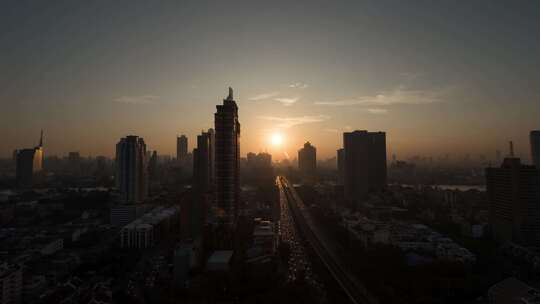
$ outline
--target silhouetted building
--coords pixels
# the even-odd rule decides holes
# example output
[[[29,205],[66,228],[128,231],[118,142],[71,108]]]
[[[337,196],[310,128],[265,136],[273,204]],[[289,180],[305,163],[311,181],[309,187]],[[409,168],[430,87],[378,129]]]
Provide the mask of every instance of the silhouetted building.
[[[253,185],[259,186],[272,185],[274,184],[275,177],[273,168],[272,163],[272,155],[264,152],[257,154],[250,152],[247,155],[245,166],[246,170],[242,170],[243,182]]]
[[[81,160],[80,153],[78,152],[69,152],[68,155],[68,169],[69,173],[71,173],[77,175],[81,174]]]
[[[21,303],[22,299],[23,285],[23,270],[21,266],[13,264],[9,264],[6,262],[2,262],[0,265],[0,303],[5,303],[14,304]]]
[[[369,192],[378,191],[385,189],[387,184],[386,141],[384,132],[357,131],[343,133],[345,161],[344,170],[344,182],[345,198],[351,202],[356,203],[365,198]]]
[[[531,156],[532,164],[538,169],[540,169],[540,130],[534,130],[530,132],[530,136]]]
[[[34,180],[35,175],[43,170],[43,132],[41,132],[40,140],[39,145],[34,148],[17,150],[14,153],[16,160],[16,178],[17,188],[22,189],[28,189],[32,187]]]
[[[238,120],[238,108],[236,103],[233,98],[233,90],[229,87],[229,96],[223,101],[223,105],[216,105],[217,111],[215,114],[215,166],[216,206],[222,209],[228,217],[236,217],[238,210],[240,195],[240,124]]]
[[[146,146],[143,139],[136,136],[128,136],[121,139],[116,146],[116,186],[124,202],[141,202],[146,198],[148,191],[148,164]]]
[[[151,155],[148,164],[148,171],[149,179],[151,182],[155,182],[157,180],[158,174],[158,167],[157,169],[158,163],[158,158],[157,151],[154,150]]]
[[[205,192],[210,190],[211,184],[211,171],[212,173],[211,164],[211,134],[206,132],[202,132],[202,134],[197,136],[197,148],[193,150],[193,157],[194,169],[193,173],[194,179],[194,185],[196,189],[201,192]]]
[[[214,188],[215,178],[215,133],[214,129],[210,128],[211,129],[208,129],[209,140],[210,148],[210,182],[212,189]]]
[[[337,160],[338,180],[341,185],[344,181],[344,177],[345,157],[345,150],[342,148],[337,150]]]
[[[486,181],[490,212],[489,219],[494,238],[502,242],[513,242],[519,245],[531,248],[540,249],[540,196],[539,171],[533,166],[522,165],[519,158],[505,158],[502,164],[499,168],[486,168]]]
[[[316,165],[317,161],[316,156],[316,148],[309,143],[311,142],[306,142],[303,148],[298,151],[298,165],[300,173],[305,177],[314,177],[316,173]]]
[[[186,136],[184,135],[179,136],[181,137],[177,137],[177,151],[176,158],[177,156],[177,161],[182,164],[186,162],[188,153],[188,140]]]
[[[534,304],[539,302],[540,291],[513,277],[509,277],[488,288],[487,296],[488,304]]]

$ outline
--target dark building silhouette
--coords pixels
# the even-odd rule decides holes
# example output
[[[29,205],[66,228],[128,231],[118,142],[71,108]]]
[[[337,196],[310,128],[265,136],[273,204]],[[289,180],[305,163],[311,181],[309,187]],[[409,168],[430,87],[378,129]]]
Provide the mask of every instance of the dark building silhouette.
[[[210,185],[212,189],[214,188],[215,178],[215,133],[214,129],[210,128],[207,132],[209,137],[209,142],[210,148],[209,153],[210,151]]]
[[[233,98],[233,90],[229,87],[229,94],[227,98],[223,100],[223,105],[216,105],[217,110],[215,114],[215,181],[216,191],[215,196],[216,206],[224,211],[224,216],[236,218],[240,196],[240,124],[238,120],[238,108],[236,103]]]
[[[200,192],[205,192],[210,190],[211,186],[212,163],[211,160],[211,134],[206,132],[202,132],[202,134],[197,136],[197,147],[193,151],[193,161],[194,167],[193,172],[195,189]]]
[[[344,180],[344,176],[345,158],[345,150],[342,148],[337,150],[337,164],[338,176],[338,180],[340,184],[343,184]]]
[[[530,138],[531,156],[532,164],[538,169],[540,169],[540,130],[534,130],[530,132]]]
[[[147,197],[148,189],[148,162],[146,146],[143,139],[137,136],[127,136],[119,141],[116,146],[116,186],[121,195],[123,202],[134,203],[143,201]]]
[[[76,175],[80,175],[82,172],[81,173],[82,167],[82,162],[81,157],[79,152],[69,152],[68,155],[68,169],[69,173]]]
[[[366,197],[369,192],[379,191],[385,189],[387,184],[386,144],[385,133],[383,132],[358,131],[349,132],[343,133],[344,153],[344,183],[345,197],[349,202],[357,203]]]
[[[179,136],[181,137],[177,137],[177,151],[176,155],[177,161],[178,162],[182,164],[186,162],[187,161],[188,151],[188,140],[186,136],[184,135]]]
[[[22,189],[29,189],[32,187],[36,174],[43,170],[43,130],[41,133],[40,140],[38,146],[30,149],[23,149],[14,151],[14,155],[16,162],[16,180],[17,188]]]
[[[512,242],[529,248],[540,249],[540,196],[539,171],[533,166],[522,165],[519,158],[511,157],[505,158],[500,168],[486,168],[486,178],[487,192],[489,203],[489,220],[494,238],[502,242]]]
[[[274,184],[275,179],[274,170],[272,164],[272,155],[265,152],[256,154],[256,153],[249,152],[247,155],[245,168],[242,172],[243,176],[243,182],[253,185],[259,186],[270,185]]]
[[[298,151],[298,167],[300,172],[302,176],[312,178],[316,175],[316,165],[317,161],[316,156],[316,148],[309,143],[311,142],[306,142],[303,148]]]
[[[158,176],[158,167],[157,169],[158,163],[158,158],[157,151],[154,150],[152,153],[148,162],[148,171],[149,181],[154,182],[157,180]]]

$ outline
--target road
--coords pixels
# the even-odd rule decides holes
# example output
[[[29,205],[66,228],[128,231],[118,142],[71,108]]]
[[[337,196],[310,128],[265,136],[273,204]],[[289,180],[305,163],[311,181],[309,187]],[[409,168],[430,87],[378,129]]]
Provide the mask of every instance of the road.
[[[367,291],[363,285],[350,272],[348,268],[344,266],[336,249],[337,247],[331,239],[322,231],[318,228],[306,207],[294,188],[284,176],[278,176],[276,180],[278,186],[282,191],[279,192],[284,194],[292,213],[295,224],[331,274],[347,295],[353,304],[371,304],[377,302]]]

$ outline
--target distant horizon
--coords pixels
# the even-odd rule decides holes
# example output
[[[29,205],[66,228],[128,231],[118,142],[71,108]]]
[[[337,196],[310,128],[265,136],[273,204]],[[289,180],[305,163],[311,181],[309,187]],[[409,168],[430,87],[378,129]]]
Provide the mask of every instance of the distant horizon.
[[[405,156],[396,155],[396,160],[407,160],[416,157],[422,157],[427,158],[431,157],[435,160],[449,156],[450,160],[455,161],[463,160],[468,155],[472,161],[480,161],[481,156],[485,157],[485,161],[495,160],[497,150],[501,153],[501,160],[509,156],[509,140],[504,147],[491,151],[491,153],[450,153],[432,154],[412,153]],[[70,152],[78,152],[82,158],[102,156],[114,159],[115,153],[90,154],[80,150],[73,150],[56,153],[48,152],[47,145],[47,139],[45,136],[44,143],[44,154],[45,158],[52,157],[67,157]],[[520,149],[518,145],[516,149],[516,141],[513,141],[515,157],[520,158],[522,162],[529,163],[532,161],[530,153],[530,148],[528,136],[525,143],[527,146]],[[253,151],[241,151],[241,157],[245,157],[249,153],[261,153],[265,152],[271,154],[273,162],[287,159],[291,161],[297,159],[297,153],[289,154],[289,158],[283,156],[276,158],[279,154],[272,153],[272,149],[271,144],[268,144],[269,148],[263,150]],[[158,156],[162,156],[176,158],[176,137],[173,139],[174,151],[170,152],[163,152],[152,148],[148,143],[146,138],[137,134],[127,134],[121,137],[132,135],[142,137],[147,145],[149,151],[157,151]],[[186,135],[188,139],[188,153],[192,153],[194,148],[192,140],[196,141],[196,136],[201,133],[196,134],[192,137],[185,134],[180,133],[176,136]],[[317,149],[317,160],[322,161],[329,160],[336,157],[336,152],[333,155],[321,156],[318,147],[311,141],[310,141]],[[389,146],[387,138],[387,158],[390,163],[394,154]],[[17,150],[31,148],[38,145],[30,145],[13,150]],[[12,157],[12,150],[11,154],[1,157],[0,159],[8,159]],[[303,146],[303,142],[296,151],[297,152]],[[335,152],[343,147],[336,147]],[[111,146],[114,148],[117,142]],[[363,129],[354,129],[353,131]],[[521,155],[522,151],[525,155]]]

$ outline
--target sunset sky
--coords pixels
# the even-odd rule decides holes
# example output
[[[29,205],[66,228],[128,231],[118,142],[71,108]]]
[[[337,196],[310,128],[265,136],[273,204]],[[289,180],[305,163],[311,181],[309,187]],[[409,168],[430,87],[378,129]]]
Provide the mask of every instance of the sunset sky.
[[[232,85],[239,108],[242,154],[267,150],[277,159],[296,156],[297,150],[308,140],[315,145],[321,158],[332,157],[341,145],[343,132],[356,129],[387,132],[387,151],[401,159],[412,155],[484,154],[491,158],[497,149],[506,151],[507,140],[513,139],[519,156],[529,159],[528,131],[540,128],[540,7],[539,1],[198,1],[33,1],[13,0],[0,3],[0,137],[0,157],[10,157],[13,149],[29,147],[37,143],[40,129],[45,129],[45,155],[65,155],[69,151],[79,151],[83,155],[113,155],[116,142],[123,136],[130,134],[142,135],[150,149],[166,154],[174,154],[177,134],[187,134],[191,151],[198,133],[213,126],[215,107],[227,94],[227,88]],[[273,145],[271,139],[275,132],[283,135],[283,145]]]

